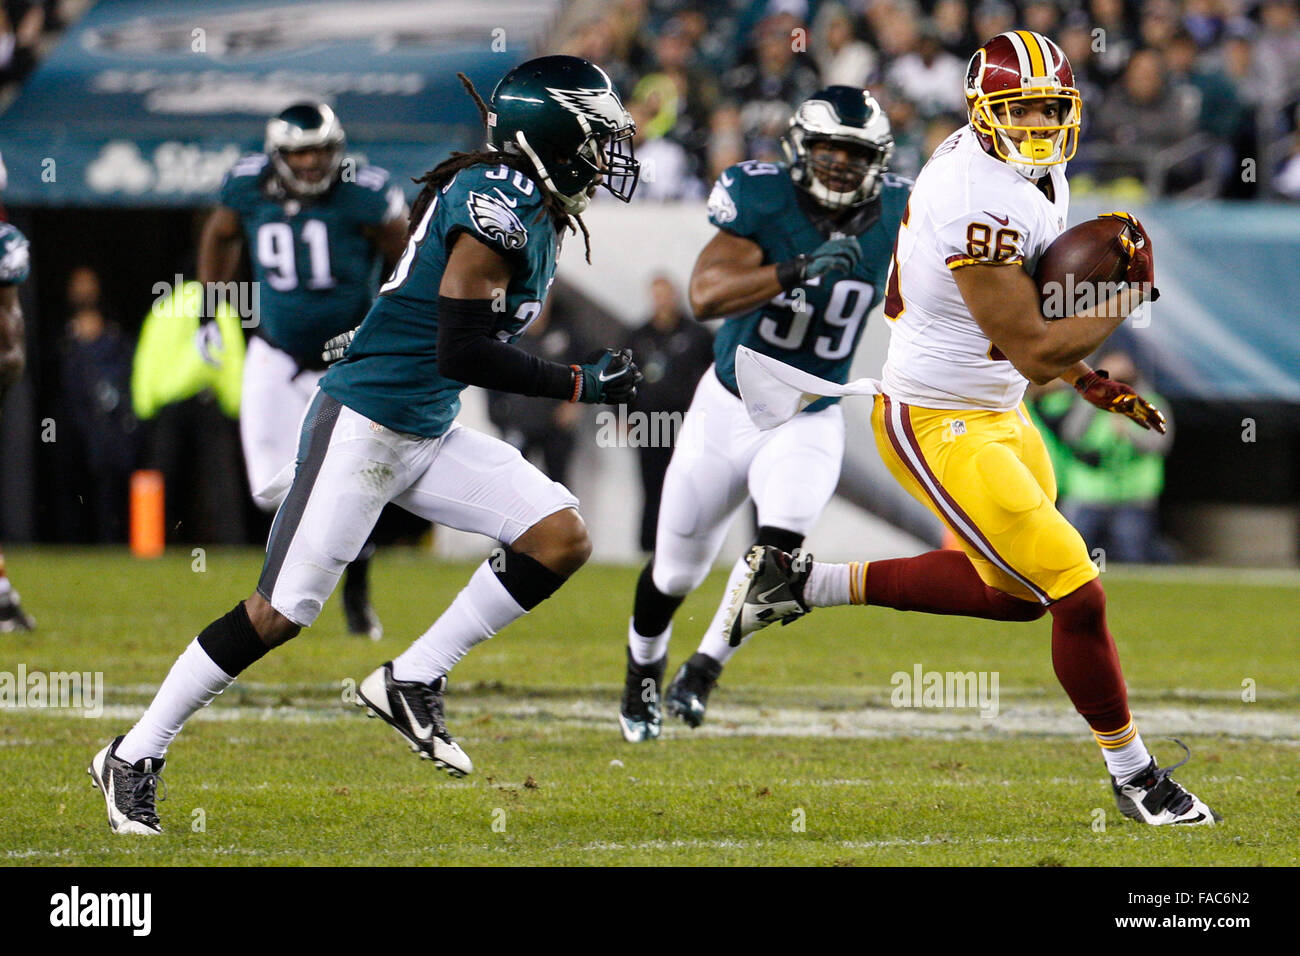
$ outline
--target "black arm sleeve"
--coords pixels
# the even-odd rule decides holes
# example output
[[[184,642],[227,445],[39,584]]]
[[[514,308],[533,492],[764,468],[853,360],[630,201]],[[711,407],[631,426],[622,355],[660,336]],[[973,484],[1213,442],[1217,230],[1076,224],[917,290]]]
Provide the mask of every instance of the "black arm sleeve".
[[[464,300],[440,296],[438,302],[438,367],[440,373],[461,382],[493,390],[568,400],[573,393],[573,371],[569,366],[540,359],[497,339],[492,330],[494,316],[491,299]]]

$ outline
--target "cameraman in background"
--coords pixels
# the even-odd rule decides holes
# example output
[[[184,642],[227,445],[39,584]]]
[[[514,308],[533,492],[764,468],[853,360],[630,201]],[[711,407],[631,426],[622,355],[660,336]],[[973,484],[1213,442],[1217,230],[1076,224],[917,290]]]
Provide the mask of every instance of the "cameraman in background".
[[[1036,402],[1036,413],[1069,454],[1060,477],[1060,510],[1079,531],[1090,550],[1102,548],[1107,558],[1120,563],[1166,563],[1175,559],[1171,547],[1159,538],[1157,506],[1164,486],[1164,460],[1172,446],[1174,427],[1168,403],[1151,388],[1127,353],[1116,350],[1103,355],[1096,365],[1117,380],[1129,382],[1155,405],[1166,410],[1168,426],[1166,434],[1141,429],[1124,417],[1107,414],[1076,396],[1071,388],[1043,394]]]

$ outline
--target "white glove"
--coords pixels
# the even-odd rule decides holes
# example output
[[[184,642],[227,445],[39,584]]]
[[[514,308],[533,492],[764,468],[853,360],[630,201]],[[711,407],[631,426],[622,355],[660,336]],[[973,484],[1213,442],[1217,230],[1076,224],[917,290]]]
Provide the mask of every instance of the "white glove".
[[[322,348],[322,360],[331,364],[343,358],[357,330],[353,329],[332,338],[325,343]]]
[[[224,357],[224,339],[218,323],[214,319],[201,322],[195,336],[195,345],[200,356],[205,364],[218,369],[222,366]]]

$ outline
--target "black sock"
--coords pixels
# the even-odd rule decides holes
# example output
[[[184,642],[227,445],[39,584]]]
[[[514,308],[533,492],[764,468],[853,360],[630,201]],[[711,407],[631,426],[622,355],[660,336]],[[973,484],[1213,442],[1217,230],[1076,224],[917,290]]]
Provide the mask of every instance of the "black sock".
[[[374,544],[368,541],[363,547],[357,558],[352,561],[347,567],[343,587],[345,592],[365,598],[368,594],[368,574],[371,558],[375,550]]]
[[[758,529],[756,544],[764,546],[770,545],[776,547],[780,550],[791,554],[802,546],[805,537],[801,534],[772,526],[763,526]]]
[[[634,601],[633,618],[633,626],[635,631],[642,636],[651,637],[662,634],[671,622],[673,615],[685,599],[685,595],[679,597],[665,594],[657,589],[653,582],[653,558],[645,567],[639,577]]]
[[[252,624],[243,601],[240,601],[232,611],[208,625],[197,637],[199,644],[217,666],[233,678],[267,653],[270,649],[260,638]]]
[[[500,554],[494,554],[489,560],[489,565],[511,597],[526,611],[531,610],[555,592],[567,578],[548,568],[527,554],[516,552],[508,547],[503,547]]]

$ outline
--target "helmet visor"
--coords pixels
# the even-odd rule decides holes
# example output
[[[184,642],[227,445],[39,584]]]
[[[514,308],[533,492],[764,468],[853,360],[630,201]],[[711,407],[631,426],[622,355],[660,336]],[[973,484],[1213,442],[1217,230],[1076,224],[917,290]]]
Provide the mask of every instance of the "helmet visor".
[[[613,195],[624,202],[629,202],[639,181],[640,163],[635,159],[632,140],[634,130],[630,127],[625,127],[612,135],[595,141],[599,154],[599,167],[602,178],[601,185]]]
[[[849,194],[858,189],[870,174],[882,171],[887,159],[885,147],[859,142],[849,142],[820,138],[808,138],[806,164],[809,171],[832,193]]]
[[[1049,166],[1069,162],[1077,150],[1081,118],[1081,98],[1077,89],[1068,86],[1049,90],[1021,89],[982,95],[971,104],[971,117],[975,130],[990,135],[997,155],[1001,160],[1032,166]],[[1056,101],[1056,115],[1045,125],[1019,123],[1015,115],[1017,106],[1040,104],[1045,101]]]

